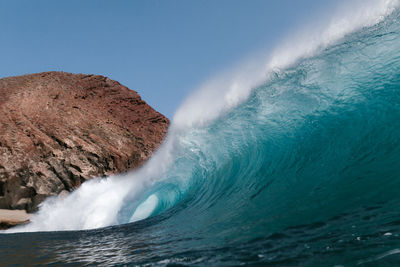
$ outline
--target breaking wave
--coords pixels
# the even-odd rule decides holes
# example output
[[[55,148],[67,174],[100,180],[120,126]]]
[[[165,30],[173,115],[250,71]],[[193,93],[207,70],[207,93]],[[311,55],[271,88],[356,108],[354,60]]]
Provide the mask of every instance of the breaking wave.
[[[400,42],[399,1],[361,1],[317,28],[293,36],[267,57],[249,61],[205,83],[177,111],[165,142],[151,159],[139,170],[122,176],[94,180],[85,183],[77,190],[63,199],[52,198],[44,202],[30,224],[12,229],[7,232],[78,230],[113,226],[102,230],[104,235],[119,236],[118,246],[132,248],[139,244],[146,247],[153,246],[154,252],[143,255],[122,251],[116,263],[157,262],[161,264],[185,262],[189,264],[204,262],[219,264],[232,264],[262,262],[290,264],[303,263],[364,263],[384,260],[389,256],[397,254],[399,242],[393,238],[399,234],[400,196],[400,90]],[[99,230],[84,232],[107,248],[111,241],[106,238],[95,237]],[[78,254],[84,262],[85,255],[76,251],[66,257],[57,254],[57,260],[73,262],[74,255]],[[76,249],[83,245],[78,237],[71,242]],[[113,263],[104,258],[98,257],[100,263]]]

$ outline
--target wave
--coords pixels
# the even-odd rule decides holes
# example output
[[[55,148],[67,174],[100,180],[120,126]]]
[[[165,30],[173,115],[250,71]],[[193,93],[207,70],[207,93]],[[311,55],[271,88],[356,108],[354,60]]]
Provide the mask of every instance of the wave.
[[[122,176],[90,180],[64,199],[50,198],[44,202],[29,224],[11,229],[6,232],[75,230],[90,229],[134,222],[159,215],[170,230],[183,236],[197,234],[206,239],[212,236],[215,243],[231,240],[247,240],[291,226],[318,220],[323,221],[345,210],[353,211],[376,202],[386,203],[399,201],[396,191],[400,170],[396,165],[400,155],[399,95],[400,51],[399,1],[382,0],[378,1],[360,1],[316,28],[294,36],[267,57],[248,61],[237,68],[208,81],[197,90],[176,112],[165,142],[150,160],[139,170]]]

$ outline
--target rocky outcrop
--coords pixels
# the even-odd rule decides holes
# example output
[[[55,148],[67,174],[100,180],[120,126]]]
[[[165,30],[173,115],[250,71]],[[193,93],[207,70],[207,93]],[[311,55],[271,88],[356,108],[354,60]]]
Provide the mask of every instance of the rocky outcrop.
[[[136,168],[149,158],[162,141],[167,131],[169,120],[153,109],[142,100],[138,94],[117,82],[102,76],[75,74],[59,72],[41,73],[0,79],[0,209],[24,209],[30,212],[35,211],[39,203],[47,197],[74,190],[83,182],[93,177],[106,176]]]

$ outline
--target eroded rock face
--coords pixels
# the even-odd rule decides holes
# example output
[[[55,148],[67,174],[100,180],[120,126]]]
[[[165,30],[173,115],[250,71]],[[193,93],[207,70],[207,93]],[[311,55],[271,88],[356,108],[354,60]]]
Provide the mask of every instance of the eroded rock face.
[[[86,180],[95,177],[106,176],[136,168],[149,158],[165,137],[169,123],[168,119],[153,109],[142,100],[138,94],[117,82],[102,76],[64,73],[60,72],[43,73],[0,79],[0,209],[24,209],[30,212],[35,210],[46,197],[73,190]]]

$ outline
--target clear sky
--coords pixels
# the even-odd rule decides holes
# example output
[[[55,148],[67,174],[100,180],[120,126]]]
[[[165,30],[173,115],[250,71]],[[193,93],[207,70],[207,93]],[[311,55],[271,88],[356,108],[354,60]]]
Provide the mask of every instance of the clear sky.
[[[53,70],[80,73],[100,74],[110,77],[139,92],[143,99],[171,119],[177,108],[189,93],[205,80],[256,51],[266,51],[275,46],[278,41],[300,25],[320,16],[321,12],[329,12],[340,0],[196,0],[145,0],[141,1],[79,0],[56,1],[52,0],[0,0],[0,77],[12,76]]]

